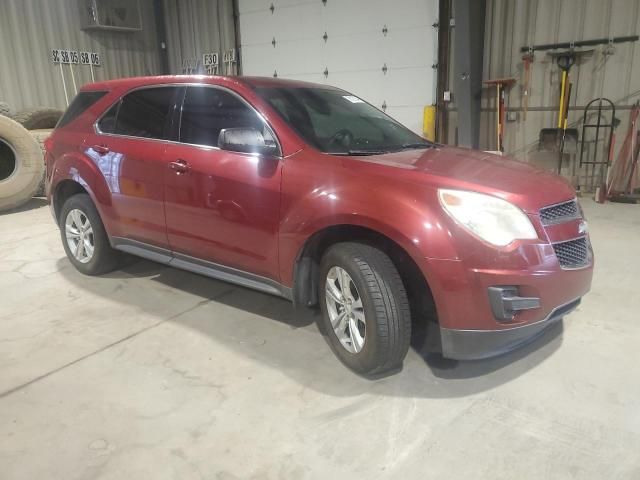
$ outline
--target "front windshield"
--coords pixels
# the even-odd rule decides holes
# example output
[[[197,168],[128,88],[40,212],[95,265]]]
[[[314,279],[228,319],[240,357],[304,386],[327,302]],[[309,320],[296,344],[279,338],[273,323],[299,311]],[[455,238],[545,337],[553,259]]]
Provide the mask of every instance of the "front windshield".
[[[383,153],[413,148],[428,148],[432,144],[414,133],[371,105],[356,97],[338,89],[317,87],[261,87],[256,89],[257,93],[269,103],[287,122],[290,126],[310,144],[321,151],[327,153],[347,155],[361,155]]]

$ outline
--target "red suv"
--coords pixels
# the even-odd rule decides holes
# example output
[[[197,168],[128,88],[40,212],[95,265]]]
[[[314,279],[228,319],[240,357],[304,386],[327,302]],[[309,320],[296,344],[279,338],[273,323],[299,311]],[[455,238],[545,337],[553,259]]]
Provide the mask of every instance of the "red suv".
[[[235,77],[169,76],[114,80],[84,86],[46,143],[47,192],[68,258],[81,273],[96,275],[117,268],[120,251],[283,297],[303,306],[321,306],[319,325],[340,361],[362,375],[376,375],[399,368],[410,346],[411,328],[429,321],[437,324],[443,356],[456,359],[476,359],[504,353],[530,340],[576,307],[591,285],[593,258],[585,221],[571,185],[558,176],[496,155],[429,143],[355,95],[330,86],[266,78]]]

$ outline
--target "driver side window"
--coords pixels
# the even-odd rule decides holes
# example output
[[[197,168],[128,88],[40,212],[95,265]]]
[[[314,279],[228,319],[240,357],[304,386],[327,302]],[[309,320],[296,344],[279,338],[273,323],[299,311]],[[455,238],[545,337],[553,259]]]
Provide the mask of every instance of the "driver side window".
[[[233,94],[219,88],[202,86],[204,87],[187,87],[181,115],[179,138],[180,142],[197,145],[217,147],[219,135],[222,129],[235,128],[253,128],[263,133],[266,142],[274,140],[270,130],[254,110]]]

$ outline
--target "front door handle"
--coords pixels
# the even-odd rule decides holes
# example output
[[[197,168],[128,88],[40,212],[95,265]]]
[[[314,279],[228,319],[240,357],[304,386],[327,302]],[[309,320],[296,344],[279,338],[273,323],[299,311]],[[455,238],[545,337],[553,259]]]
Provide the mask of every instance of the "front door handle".
[[[180,159],[178,159],[178,160],[170,162],[169,165],[170,168],[178,173],[187,173],[190,169],[189,163],[184,160]]]
[[[109,147],[108,147],[105,145],[94,145],[90,148],[99,154],[100,155],[104,155],[110,152]]]

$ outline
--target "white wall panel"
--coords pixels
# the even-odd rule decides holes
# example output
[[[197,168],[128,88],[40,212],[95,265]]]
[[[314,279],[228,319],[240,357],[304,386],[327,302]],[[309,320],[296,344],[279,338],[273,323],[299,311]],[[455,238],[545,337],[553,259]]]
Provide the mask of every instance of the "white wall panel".
[[[348,90],[380,108],[386,103],[388,113],[417,132],[422,132],[422,107],[434,103],[436,74],[432,67],[437,57],[437,31],[431,26],[437,19],[437,0],[400,0],[392,2],[385,0],[328,0],[326,5],[320,0],[240,0],[239,4],[243,73],[249,75],[272,76],[276,70],[279,77],[331,84]],[[326,31],[328,37],[326,42],[322,38]],[[381,70],[386,63],[386,74]],[[381,31],[387,26],[387,35]],[[273,14],[269,8],[273,3]],[[325,68],[329,72],[325,79]],[[275,37],[276,45],[271,44]]]

